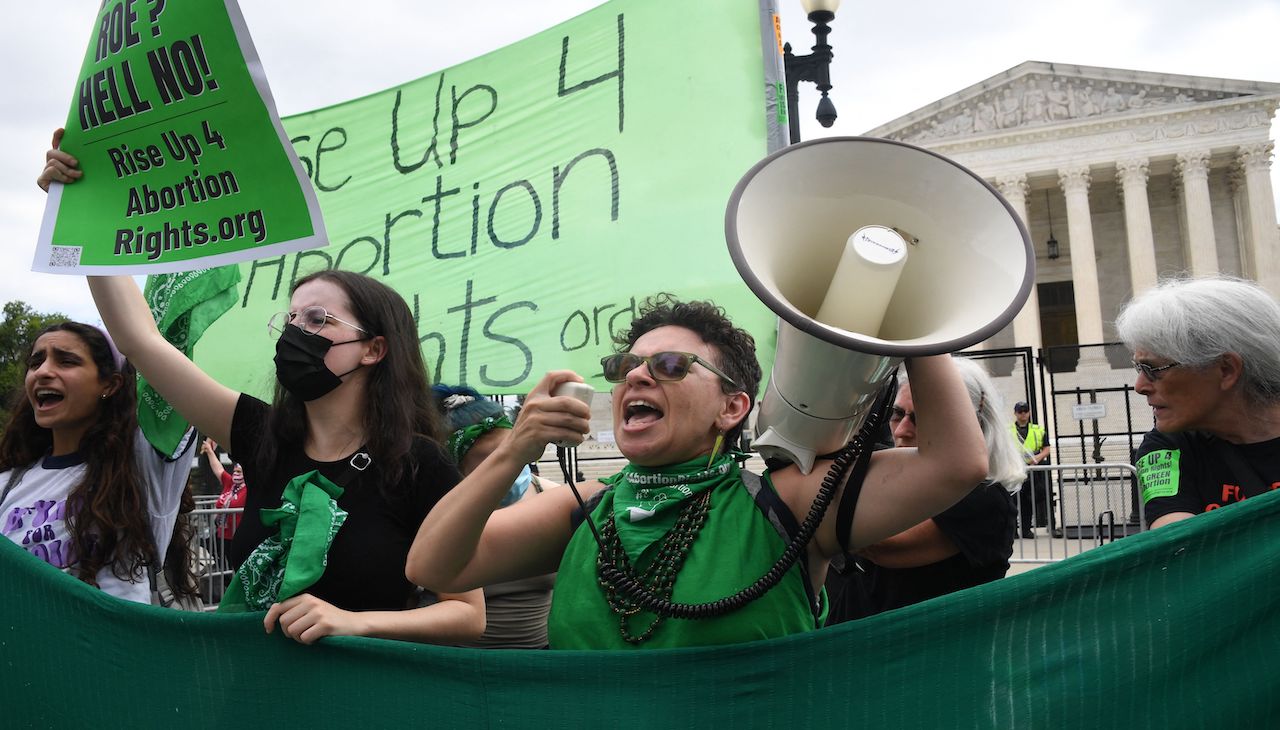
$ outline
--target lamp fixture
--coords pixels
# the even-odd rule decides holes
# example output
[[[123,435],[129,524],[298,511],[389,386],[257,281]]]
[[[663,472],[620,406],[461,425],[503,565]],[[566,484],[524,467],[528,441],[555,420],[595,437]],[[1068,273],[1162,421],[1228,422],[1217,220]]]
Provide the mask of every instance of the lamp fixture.
[[[1060,256],[1059,243],[1054,236],[1052,229],[1052,216],[1050,204],[1049,192],[1046,188],[1045,192],[1046,204],[1046,211],[1048,219],[1049,231],[1049,237],[1046,243],[1048,251],[1047,257],[1051,260],[1057,260]]]
[[[785,43],[783,56],[786,86],[786,104],[791,144],[800,141],[799,120],[796,111],[798,104],[798,85],[801,81],[814,83],[821,94],[815,117],[823,127],[831,127],[837,117],[836,109],[828,94],[831,87],[829,69],[833,56],[832,49],[827,40],[830,30],[829,24],[834,18],[841,0],[800,0],[811,23],[817,43],[812,47],[812,53],[804,55],[793,55],[790,43]]]

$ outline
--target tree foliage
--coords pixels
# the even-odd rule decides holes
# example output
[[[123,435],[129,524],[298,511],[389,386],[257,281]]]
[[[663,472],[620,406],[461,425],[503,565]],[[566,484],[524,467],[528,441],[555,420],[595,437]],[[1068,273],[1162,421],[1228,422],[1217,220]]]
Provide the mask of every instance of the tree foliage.
[[[24,302],[15,300],[5,304],[3,308],[3,318],[0,322],[0,419],[0,425],[7,421],[9,407],[15,398],[20,397],[26,369],[26,363],[37,333],[49,325],[69,319],[66,315],[59,313],[40,313]]]

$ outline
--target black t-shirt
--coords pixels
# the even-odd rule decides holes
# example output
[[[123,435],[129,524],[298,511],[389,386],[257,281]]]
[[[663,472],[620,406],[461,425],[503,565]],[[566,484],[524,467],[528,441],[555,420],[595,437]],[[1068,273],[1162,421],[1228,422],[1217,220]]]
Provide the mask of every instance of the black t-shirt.
[[[376,463],[347,482],[337,505],[349,514],[330,547],[327,566],[322,577],[307,592],[345,610],[396,610],[406,608],[415,587],[404,576],[407,554],[421,522],[432,507],[461,479],[459,473],[440,447],[425,439],[416,439],[411,452],[418,462],[414,471],[407,470],[397,485],[380,485]],[[266,432],[267,404],[242,393],[233,418],[231,437],[234,459],[243,466],[247,494],[244,517],[230,548],[231,563],[238,567],[261,542],[276,531],[261,524],[260,509],[280,507],[284,487],[292,478],[315,469],[336,483],[349,470],[348,461],[318,462],[307,457],[302,449],[280,451],[276,464],[259,464],[257,445],[270,436]]]
[[[1232,444],[1202,432],[1167,434],[1153,430],[1146,434],[1135,458],[1147,524],[1162,516],[1174,512],[1202,513],[1280,488],[1280,438],[1251,444]],[[1241,468],[1232,468],[1232,461],[1239,463]]]
[[[831,604],[827,626],[864,617],[915,603],[1001,578],[1007,573],[1015,534],[1016,508],[1013,497],[1000,485],[986,481],[949,509],[933,518],[938,527],[959,549],[959,553],[936,563],[912,568],[884,568],[860,556],[839,571],[829,570],[826,584]]]

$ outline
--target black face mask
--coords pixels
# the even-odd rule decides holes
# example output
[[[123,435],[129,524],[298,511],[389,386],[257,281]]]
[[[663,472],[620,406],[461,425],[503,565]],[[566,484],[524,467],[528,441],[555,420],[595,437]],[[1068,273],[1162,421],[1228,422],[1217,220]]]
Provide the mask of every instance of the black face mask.
[[[324,364],[324,358],[331,347],[361,341],[368,338],[360,338],[336,343],[320,335],[310,335],[291,325],[285,327],[283,333],[277,341],[275,359],[277,379],[286,390],[304,401],[311,401],[326,395],[342,384],[342,377],[360,368],[360,364],[340,376],[334,373]]]

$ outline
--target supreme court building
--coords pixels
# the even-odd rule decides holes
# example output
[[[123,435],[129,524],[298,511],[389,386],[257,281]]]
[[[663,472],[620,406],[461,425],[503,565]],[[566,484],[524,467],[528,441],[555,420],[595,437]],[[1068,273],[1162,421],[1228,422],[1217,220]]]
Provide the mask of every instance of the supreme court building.
[[[1271,120],[1280,102],[1280,84],[1036,62],[1019,65],[872,130],[867,134],[917,144],[958,161],[994,185],[1023,217],[1036,251],[1037,285],[1016,322],[983,345],[988,348],[1031,347],[1115,341],[1114,319],[1123,303],[1164,276],[1222,273],[1254,279],[1280,297],[1280,242],[1270,169],[1272,153]]]

